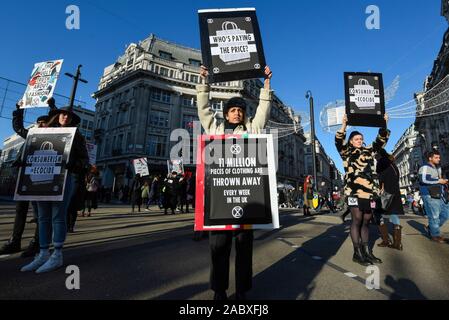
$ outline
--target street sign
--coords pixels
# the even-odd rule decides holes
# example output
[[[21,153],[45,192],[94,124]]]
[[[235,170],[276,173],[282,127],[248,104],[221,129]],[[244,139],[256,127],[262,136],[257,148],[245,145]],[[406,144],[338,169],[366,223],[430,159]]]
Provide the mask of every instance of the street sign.
[[[264,76],[265,60],[261,36],[255,9],[253,8],[242,8],[238,9],[224,9],[202,10],[198,10],[203,63],[209,70],[209,82],[212,83],[253,78],[260,78]]]
[[[254,229],[272,229],[279,228],[279,220],[273,142],[272,135],[258,134],[250,134],[248,135],[204,135],[198,137],[199,143],[197,158],[195,219],[195,230],[227,230]]]
[[[381,73],[346,72],[344,72],[346,108],[346,112],[348,119],[348,125],[356,126],[379,127],[385,127],[386,123],[384,118],[385,112],[385,104],[383,80]]]

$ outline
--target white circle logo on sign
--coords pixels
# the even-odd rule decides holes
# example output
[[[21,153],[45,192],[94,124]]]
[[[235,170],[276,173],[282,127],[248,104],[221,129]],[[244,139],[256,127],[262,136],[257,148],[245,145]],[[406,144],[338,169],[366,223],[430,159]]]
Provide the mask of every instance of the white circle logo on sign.
[[[243,208],[242,208],[239,206],[232,208],[232,216],[237,219],[238,219],[242,218],[243,214]]]
[[[241,153],[242,149],[241,151],[241,146],[239,145],[236,144],[232,145],[230,149],[231,153],[236,155]]]

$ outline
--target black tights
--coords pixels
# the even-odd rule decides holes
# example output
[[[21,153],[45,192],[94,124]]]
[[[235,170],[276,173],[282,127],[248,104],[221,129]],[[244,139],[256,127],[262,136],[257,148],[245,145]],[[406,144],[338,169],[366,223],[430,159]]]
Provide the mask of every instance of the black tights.
[[[354,246],[358,246],[360,243],[367,244],[369,240],[369,223],[372,217],[372,211],[363,211],[356,207],[350,208],[352,216],[351,235],[352,241]]]

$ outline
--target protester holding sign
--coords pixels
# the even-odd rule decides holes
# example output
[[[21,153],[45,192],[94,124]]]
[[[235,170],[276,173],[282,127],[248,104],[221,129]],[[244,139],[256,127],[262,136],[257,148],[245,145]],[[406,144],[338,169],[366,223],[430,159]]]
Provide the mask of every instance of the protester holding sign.
[[[0,250],[0,255],[11,254],[21,251],[21,241],[25,226],[29,205],[29,201],[16,201],[16,216],[15,216],[13,233],[12,237],[6,242]],[[20,109],[23,105],[23,99],[16,104],[16,109],[13,113],[12,124],[14,131],[25,140],[29,131],[24,126],[24,109]],[[37,222],[34,236],[30,242],[28,248],[22,253],[22,257],[30,257],[37,253],[39,249],[39,228]],[[36,125],[39,128],[46,127],[49,116],[45,115],[37,118]],[[13,162],[13,166],[16,167],[21,166],[21,158],[24,146],[23,145],[18,153],[17,159]],[[50,98],[47,102],[48,106],[52,109],[56,108],[54,99]],[[38,218],[37,202],[32,202],[35,218]]]
[[[226,291],[229,285],[229,261],[232,244],[232,239],[236,238],[236,299],[245,299],[246,292],[250,290],[252,286],[252,266],[253,234],[253,230],[242,230],[238,231],[210,231],[210,248],[212,265],[211,268],[211,288],[215,293],[214,300],[226,300],[227,296]],[[265,126],[269,118],[272,98],[271,83],[272,72],[267,65],[265,68],[265,87],[261,89],[259,105],[254,119],[247,118],[246,113],[246,101],[240,97],[231,98],[226,104],[223,111],[224,121],[220,122],[214,117],[214,113],[209,106],[209,99],[210,87],[208,84],[198,85],[197,90],[198,112],[200,120],[206,134],[222,134],[229,132],[237,134],[246,133],[260,133]],[[207,79],[208,75],[208,70],[202,66],[200,72],[202,79]]]
[[[62,201],[42,201],[38,202],[39,218],[39,228],[40,252],[31,263],[25,266],[21,270],[22,272],[31,271],[38,273],[50,272],[62,266],[63,260],[62,249],[66,238],[67,230],[67,211],[70,200],[76,187],[75,183],[76,175],[83,175],[89,170],[89,159],[84,138],[77,129],[75,133],[68,160],[66,165],[67,173],[64,192]],[[61,128],[75,127],[79,124],[80,119],[69,106],[61,109],[54,110],[49,113],[50,119],[48,125],[50,127],[63,127]],[[50,257],[49,249],[52,240],[49,233],[49,228],[53,228],[53,243],[55,250]]]
[[[375,197],[379,196],[379,191],[374,179],[375,168],[374,163],[374,154],[384,148],[388,140],[390,133],[389,129],[381,128],[375,141],[371,146],[367,147],[363,145],[363,135],[357,131],[352,132],[349,137],[348,142],[345,142],[347,124],[348,118],[345,114],[341,128],[336,134],[335,141],[336,147],[343,160],[345,172],[345,186],[344,190],[352,216],[351,234],[354,250],[353,261],[363,265],[367,265],[382,261],[375,257],[368,248],[369,236],[369,230],[368,225],[373,216],[372,209],[375,208]],[[385,114],[385,121],[388,121],[388,116]]]

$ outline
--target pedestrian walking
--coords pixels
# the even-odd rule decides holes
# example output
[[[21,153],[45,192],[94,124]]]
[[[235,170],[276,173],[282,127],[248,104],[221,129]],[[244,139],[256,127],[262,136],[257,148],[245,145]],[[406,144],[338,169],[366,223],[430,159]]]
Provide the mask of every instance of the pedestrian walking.
[[[97,169],[91,169],[91,170],[87,177],[86,176],[85,185],[86,190],[85,195],[85,205],[83,210],[82,211],[82,216],[85,216],[85,212],[86,206],[88,211],[87,216],[88,217],[90,217],[92,208],[95,206],[96,200],[96,195],[99,187],[99,183],[96,176],[95,171]]]
[[[442,237],[440,229],[448,219],[449,215],[449,203],[444,189],[448,184],[448,180],[443,178],[440,165],[441,157],[440,152],[436,150],[432,150],[427,155],[427,163],[422,166],[419,170],[419,183],[421,196],[424,204],[424,209],[428,218],[428,224],[427,231],[432,241],[439,243],[449,242],[447,238]]]
[[[177,194],[177,202],[178,210],[182,213],[184,213],[184,206],[187,205],[187,182],[185,176],[180,176],[178,180],[176,192]]]
[[[209,236],[211,259],[212,264],[211,269],[210,284],[213,291],[215,300],[224,300],[228,298],[226,292],[229,284],[229,261],[233,237],[236,241],[236,299],[245,299],[246,292],[250,290],[252,286],[252,268],[253,234],[253,230],[241,230],[236,232],[218,231],[211,231]],[[222,134],[229,132],[237,134],[250,133],[260,133],[265,126],[269,118],[271,105],[272,95],[270,80],[273,74],[268,66],[265,69],[265,83],[264,88],[261,88],[259,102],[255,117],[251,119],[247,117],[247,103],[242,97],[235,97],[228,100],[224,107],[223,111],[224,121],[218,121],[214,116],[213,110],[211,110],[209,101],[210,87],[208,84],[197,85],[197,101],[199,118],[204,129],[207,134]],[[202,66],[200,72],[201,78],[206,81],[208,74],[208,70]]]
[[[195,203],[196,185],[196,181],[195,177],[193,177],[191,173],[190,174],[187,180],[187,185],[186,192],[187,196],[186,207],[186,213],[189,213],[189,204],[191,204],[192,208],[195,209]]]
[[[382,261],[373,255],[373,253],[368,246],[369,240],[369,223],[373,216],[372,210],[375,206],[375,198],[379,193],[378,187],[375,183],[374,178],[375,169],[374,162],[375,153],[384,148],[388,140],[390,132],[387,128],[380,128],[376,139],[372,146],[365,147],[362,133],[355,131],[351,133],[347,142],[345,143],[347,123],[347,117],[345,114],[341,129],[337,131],[335,139],[336,147],[343,161],[345,172],[345,185],[344,190],[352,216],[351,232],[350,233],[354,248],[353,261],[363,265],[367,265]],[[385,114],[385,120],[388,121],[388,116]]]
[[[381,193],[392,198],[386,208],[378,207],[375,211],[380,213],[376,220],[382,240],[378,247],[389,247],[399,250],[403,250],[402,239],[402,227],[400,223],[399,215],[404,215],[404,210],[401,197],[399,182],[400,176],[398,167],[396,166],[394,157],[382,149],[376,157],[377,161],[376,170],[378,176]],[[388,230],[388,226],[385,222],[385,217],[388,216],[389,220],[393,225],[393,243],[391,243]]]
[[[303,210],[304,216],[311,216],[310,209],[313,208],[313,179],[311,175],[308,175],[305,180],[304,182],[303,191],[304,201],[303,206]]]
[[[129,190],[129,195],[131,199],[132,213],[136,212],[135,211],[135,206],[139,207],[138,208],[138,212],[140,212],[142,199],[141,195],[142,193],[142,188],[141,190],[142,184],[142,180],[140,174],[138,174],[140,173],[136,174],[132,182],[131,186]]]
[[[178,172],[174,171],[170,174],[168,174],[166,179],[164,180],[162,192],[163,194],[163,200],[164,214],[168,214],[168,209],[171,209],[171,214],[175,214],[175,211],[177,203],[177,173]]]
[[[149,185],[147,181],[146,180],[141,188],[141,192],[142,204],[143,205],[145,206],[145,210],[148,211],[148,205],[149,193],[150,189]]]

